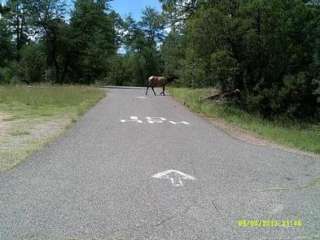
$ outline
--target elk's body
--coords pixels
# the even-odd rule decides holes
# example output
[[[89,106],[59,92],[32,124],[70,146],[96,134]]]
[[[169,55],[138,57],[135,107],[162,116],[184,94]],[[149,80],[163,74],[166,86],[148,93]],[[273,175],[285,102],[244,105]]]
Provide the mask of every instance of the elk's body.
[[[178,77],[172,77],[154,76],[150,76],[147,82],[147,86],[146,95],[148,95],[148,91],[150,87],[154,93],[155,97],[156,96],[156,92],[155,92],[154,88],[158,87],[162,87],[163,88],[163,92],[159,95],[161,95],[165,96],[165,88],[167,84],[173,82]]]

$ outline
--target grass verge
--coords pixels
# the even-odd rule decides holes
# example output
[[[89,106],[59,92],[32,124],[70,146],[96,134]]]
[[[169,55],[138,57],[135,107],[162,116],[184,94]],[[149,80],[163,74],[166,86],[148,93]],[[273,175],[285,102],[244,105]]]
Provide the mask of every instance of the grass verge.
[[[91,107],[105,96],[105,91],[93,87],[75,86],[51,86],[42,85],[34,87],[20,86],[0,86],[0,172],[10,169],[17,165],[32,153],[54,139],[61,134],[74,122]]]
[[[184,104],[189,107],[192,111],[203,114],[208,117],[222,119],[226,122],[242,129],[250,131],[263,138],[288,147],[320,154],[320,124],[299,123],[290,121],[269,121],[243,111],[235,107],[225,105],[210,101],[200,101],[201,98],[212,95],[215,90],[213,89],[198,89],[176,88],[170,88],[171,95]]]

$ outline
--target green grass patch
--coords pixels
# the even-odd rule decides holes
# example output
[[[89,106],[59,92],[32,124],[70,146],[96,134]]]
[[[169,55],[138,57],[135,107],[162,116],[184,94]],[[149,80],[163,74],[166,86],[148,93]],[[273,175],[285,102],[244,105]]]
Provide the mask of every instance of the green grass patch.
[[[19,130],[15,131],[11,133],[9,133],[13,136],[22,136],[29,135],[31,134],[27,131],[22,131]]]
[[[254,133],[265,139],[270,140],[282,145],[310,152],[320,153],[320,124],[301,123],[283,120],[273,121],[266,120],[254,114],[250,114],[235,107],[210,101],[202,101],[200,100],[211,95],[216,91],[213,89],[198,89],[176,88],[171,88],[170,93],[179,101],[183,103],[195,112],[201,113],[209,117],[218,118],[222,119],[231,124]]]
[[[35,87],[21,86],[0,86],[0,172],[11,168],[15,166],[35,151],[39,150],[41,147],[54,139],[62,133],[83,114],[105,96],[105,91],[94,87],[78,86],[58,86],[40,85]]]
[[[10,113],[10,117],[8,121],[12,119],[42,117],[50,117],[63,112],[79,115],[83,114],[87,109],[93,105],[104,96],[104,91],[93,87],[77,86],[40,86],[33,87],[23,86],[10,86],[0,87],[0,111],[3,112]]]

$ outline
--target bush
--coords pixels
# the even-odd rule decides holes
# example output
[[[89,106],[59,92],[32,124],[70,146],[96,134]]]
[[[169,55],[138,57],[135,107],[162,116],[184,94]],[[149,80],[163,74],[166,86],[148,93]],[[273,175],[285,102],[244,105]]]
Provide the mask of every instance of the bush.
[[[257,88],[254,94],[248,95],[248,106],[250,111],[259,111],[263,116],[271,118],[277,118],[280,116],[286,116],[295,119],[297,118],[302,119],[315,119],[319,118],[320,108],[320,80],[306,72],[301,72],[294,75],[286,75],[282,82],[269,88]]]
[[[0,68],[0,84],[6,84],[15,83],[16,81],[16,72],[17,64],[14,62],[11,63],[6,66],[7,67]]]
[[[113,85],[122,86],[127,77],[126,76],[127,69],[124,68],[124,60],[119,56],[114,56],[109,59],[109,70],[108,74],[104,80],[103,82],[108,85]]]
[[[46,66],[45,65],[46,60],[46,56],[41,44],[33,45],[34,44],[26,46],[21,50],[21,60],[18,66],[17,71],[17,75],[20,80],[21,81],[29,84],[31,83],[40,82],[44,80]]]
[[[239,69],[239,65],[236,59],[234,59],[228,51],[221,50],[216,52],[211,55],[211,63],[210,63],[212,78],[220,86],[223,91],[230,91],[234,90],[236,85],[235,82],[236,76],[238,73]]]
[[[10,72],[9,68],[5,67],[4,68],[0,68],[0,84],[6,84],[10,83],[11,78],[10,73]]]

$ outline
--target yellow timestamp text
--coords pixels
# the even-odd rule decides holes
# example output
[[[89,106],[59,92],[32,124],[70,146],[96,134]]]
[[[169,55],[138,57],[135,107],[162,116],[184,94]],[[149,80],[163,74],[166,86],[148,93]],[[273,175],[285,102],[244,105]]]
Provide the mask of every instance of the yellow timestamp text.
[[[250,220],[240,219],[242,220],[238,220],[238,226],[242,228],[298,228],[303,227],[303,221],[301,220],[260,220],[254,219]]]

